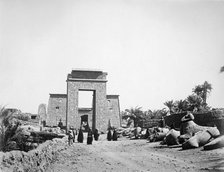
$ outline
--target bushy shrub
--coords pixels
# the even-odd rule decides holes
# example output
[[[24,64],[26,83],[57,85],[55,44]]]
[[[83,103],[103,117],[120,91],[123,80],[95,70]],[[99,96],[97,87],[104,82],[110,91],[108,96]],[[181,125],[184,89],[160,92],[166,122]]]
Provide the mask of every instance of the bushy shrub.
[[[15,118],[23,121],[28,121],[30,118],[28,114],[21,113],[17,113],[19,114],[14,115]]]
[[[0,151],[6,151],[8,149],[7,146],[7,145],[11,145],[8,143],[10,142],[12,137],[14,136],[19,125],[21,125],[21,124],[18,119],[15,118],[13,113],[8,111],[3,107],[1,107],[0,110],[0,139]]]

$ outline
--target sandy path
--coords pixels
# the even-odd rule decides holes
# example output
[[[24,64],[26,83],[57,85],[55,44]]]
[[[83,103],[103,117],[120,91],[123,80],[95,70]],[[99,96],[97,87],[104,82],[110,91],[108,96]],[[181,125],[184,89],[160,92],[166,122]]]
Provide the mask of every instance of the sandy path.
[[[128,140],[124,139],[114,142],[113,141],[109,142],[105,140],[105,136],[101,136],[101,140],[93,142],[93,145],[86,145],[85,140],[83,144],[75,143],[71,146],[67,146],[67,148],[59,154],[57,160],[47,171],[62,172],[68,171],[73,172],[73,171],[86,172],[99,172],[120,171],[124,172],[133,171],[143,171],[160,172],[187,171],[191,172],[196,171],[224,171],[224,149],[215,150],[211,151],[202,151],[202,148],[198,149],[182,151],[180,147],[169,148],[165,146],[160,146],[159,143],[149,143],[145,140]]]

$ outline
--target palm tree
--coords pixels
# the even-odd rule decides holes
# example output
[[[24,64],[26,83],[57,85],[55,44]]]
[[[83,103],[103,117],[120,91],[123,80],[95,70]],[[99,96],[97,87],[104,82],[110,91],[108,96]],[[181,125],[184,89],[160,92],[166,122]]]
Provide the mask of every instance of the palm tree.
[[[165,117],[167,115],[167,111],[164,107],[163,109],[159,109],[153,110],[151,117],[151,119],[161,119],[161,117]]]
[[[1,106],[0,111],[0,151],[3,150],[3,149],[5,145],[4,141],[5,139],[4,140],[5,136],[5,131],[6,129],[3,122],[4,118],[6,115],[4,111],[5,111],[3,106],[2,108]]]
[[[188,110],[191,111],[199,111],[201,108],[203,103],[203,99],[199,96],[194,94],[191,95],[187,97],[188,107],[189,105]]]
[[[211,92],[212,88],[211,84],[206,81],[201,85],[197,85],[193,90],[193,94],[194,93],[199,96],[203,99],[203,105],[204,107],[207,106],[207,97],[210,92]]]
[[[220,69],[220,73],[224,72],[224,67],[223,65]]]
[[[142,107],[140,107],[136,106],[134,109],[133,107],[129,109],[124,110],[127,112],[126,117],[130,117],[129,118],[134,120],[134,127],[135,127],[140,124],[140,122],[143,118],[144,114],[142,110]]]
[[[202,85],[198,85],[196,86],[194,87],[196,88],[193,88],[192,92],[201,97],[202,95],[203,90]]]
[[[176,101],[176,104],[178,112],[180,112],[187,111],[189,107],[187,100],[178,100],[180,101]]]
[[[145,114],[146,120],[147,120],[151,119],[153,115],[153,111],[149,109],[150,110],[148,110],[144,112]]]
[[[14,112],[9,112],[8,110],[3,107],[0,107],[0,151],[5,151],[7,149],[7,145],[11,138],[14,136],[17,129],[20,124],[19,120],[17,119],[16,119],[18,115],[13,113]]]
[[[203,85],[202,84],[203,91],[203,95],[202,96],[204,105],[206,106],[207,104],[207,97],[209,93],[210,95],[210,93],[212,89],[212,88],[211,84],[206,81],[205,81]]]
[[[1,137],[0,142],[0,150],[3,150],[5,147],[8,139],[7,132],[8,127],[9,127],[12,114],[7,111],[4,107],[0,107],[0,139]]]
[[[166,106],[167,106],[170,112],[171,113],[175,112],[174,111],[175,104],[173,100],[169,100],[171,101],[167,101],[163,104]]]

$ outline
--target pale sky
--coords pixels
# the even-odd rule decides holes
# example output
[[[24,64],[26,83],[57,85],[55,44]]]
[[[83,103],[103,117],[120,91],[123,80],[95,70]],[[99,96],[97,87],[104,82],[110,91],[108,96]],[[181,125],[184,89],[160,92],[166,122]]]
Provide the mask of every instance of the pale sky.
[[[48,103],[49,93],[66,93],[66,78],[73,68],[96,68],[108,72],[107,94],[119,94],[121,110],[132,107],[139,106],[146,110],[160,109],[165,107],[163,103],[169,100],[177,100],[184,99],[192,93],[192,88],[206,81],[212,84],[213,89],[208,99],[208,104],[215,108],[224,107],[224,73],[219,73],[220,68],[224,65],[224,1],[187,0],[87,0],[0,0],[0,104],[21,109],[24,112],[37,113],[39,104]]]

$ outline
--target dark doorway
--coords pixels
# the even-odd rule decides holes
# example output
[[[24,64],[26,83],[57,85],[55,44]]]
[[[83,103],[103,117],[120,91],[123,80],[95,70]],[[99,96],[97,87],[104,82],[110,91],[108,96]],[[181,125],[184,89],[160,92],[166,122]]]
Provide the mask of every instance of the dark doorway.
[[[89,127],[88,119],[88,115],[82,115],[81,118],[81,126],[83,131],[86,132],[88,131]]]
[[[79,101],[78,106],[79,110],[78,111],[81,118],[81,125],[83,132],[88,131],[89,127],[92,130],[94,130],[96,125],[96,109],[95,111],[96,104],[96,100],[95,90],[88,90],[83,89],[79,90]]]

